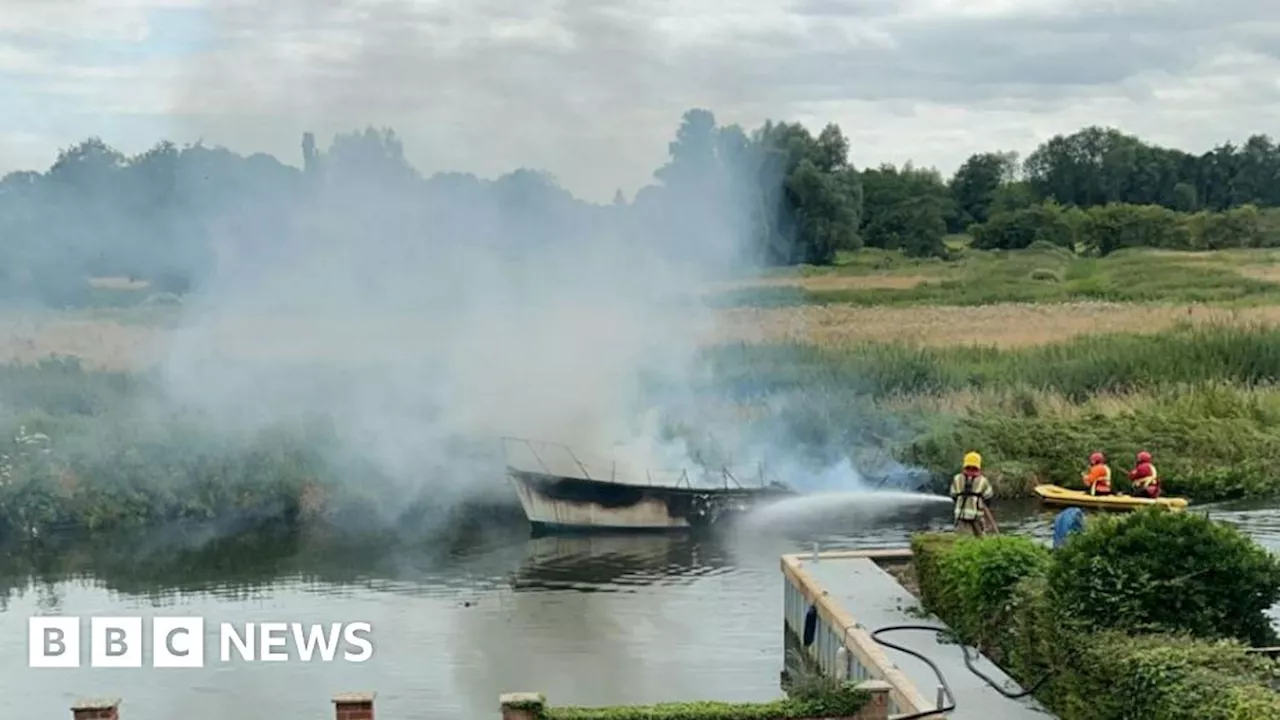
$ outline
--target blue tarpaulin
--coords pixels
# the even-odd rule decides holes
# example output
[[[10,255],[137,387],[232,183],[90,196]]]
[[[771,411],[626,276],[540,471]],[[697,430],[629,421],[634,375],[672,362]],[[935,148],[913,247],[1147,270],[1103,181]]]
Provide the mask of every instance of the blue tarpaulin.
[[[1065,543],[1069,535],[1083,530],[1085,521],[1084,513],[1081,509],[1072,507],[1060,512],[1056,517],[1053,524],[1053,546],[1056,550]]]

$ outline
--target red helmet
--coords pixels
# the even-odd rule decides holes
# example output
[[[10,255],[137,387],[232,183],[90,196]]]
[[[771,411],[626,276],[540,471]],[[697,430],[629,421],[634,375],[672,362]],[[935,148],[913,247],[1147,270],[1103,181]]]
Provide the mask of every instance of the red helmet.
[[[1150,453],[1146,451],[1142,451],[1137,454],[1137,463],[1151,463],[1152,457]]]
[[[1100,452],[1095,452],[1090,455],[1089,460],[1091,464],[1101,464],[1105,462],[1105,456]]]

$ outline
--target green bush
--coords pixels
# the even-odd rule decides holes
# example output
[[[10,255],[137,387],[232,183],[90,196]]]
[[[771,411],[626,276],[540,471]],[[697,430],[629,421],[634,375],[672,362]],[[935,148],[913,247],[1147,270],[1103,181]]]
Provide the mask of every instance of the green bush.
[[[919,533],[911,537],[910,542],[913,558],[913,568],[915,573],[923,604],[942,616],[955,617],[964,610],[954,604],[954,596],[949,596],[944,589],[947,583],[941,564],[959,540],[959,536],[953,533]]]
[[[998,645],[992,657],[1026,688],[1049,676],[1036,695],[1062,720],[1202,720],[1273,720],[1280,715],[1280,696],[1268,686],[1269,662],[1246,652],[1245,645],[1231,641],[1215,641],[1184,634],[1137,634],[1131,629],[1095,632],[1079,617],[1093,606],[1071,595],[1061,596],[1049,584],[1067,548],[1052,553],[1047,563],[1041,553],[1014,551],[1001,542],[1004,538],[956,539],[941,535],[919,535],[912,538],[913,557],[923,604],[954,629],[975,623],[973,618],[1000,611],[1006,630],[991,637]],[[950,556],[985,553],[1008,561],[1021,556],[1026,563],[1021,570],[1005,569],[991,588],[1020,576],[1006,598],[966,596],[951,589],[965,585],[975,563],[955,561]],[[1067,547],[1081,554],[1087,543],[1080,538],[1107,535],[1094,522],[1084,534],[1074,536]],[[1190,517],[1160,512],[1161,517]],[[1107,519],[1102,525],[1127,521]],[[1139,576],[1125,582],[1142,582]]]
[[[1081,245],[1094,249],[1103,256],[1124,248],[1139,247],[1169,249],[1187,249],[1192,245],[1185,215],[1157,205],[1134,205],[1113,203],[1108,205],[1092,207],[1085,211],[1079,230],[1079,241]]]
[[[1213,643],[1186,636],[1168,635],[1137,636],[1121,633],[1106,633],[1093,637],[1086,636],[1073,638],[1075,671],[1058,679],[1056,709],[1066,718],[1139,718],[1154,720],[1236,720],[1280,717],[1280,697],[1265,684],[1269,671],[1269,662],[1251,655],[1239,643]]]
[[[1273,644],[1277,637],[1265,612],[1280,599],[1280,560],[1235,528],[1192,513],[1178,513],[1152,507],[1122,518],[1096,518],[1085,532],[1075,536],[1057,552],[1048,574],[1049,589],[1063,610],[1098,628],[1144,631],[1188,632],[1204,638],[1232,638],[1257,644]]]
[[[733,703],[711,702],[671,703],[642,706],[622,706],[593,708],[581,707],[544,707],[540,715],[544,720],[784,720],[854,716],[870,699],[865,692],[853,689],[852,685],[845,685],[834,692],[802,697],[791,697],[766,703]]]
[[[1036,243],[1044,243],[1059,247],[1070,249],[1075,247],[1074,230],[1061,206],[1051,203],[1047,203],[995,214],[985,223],[970,226],[969,233],[973,239],[973,247],[977,249],[1026,249]]]
[[[1009,630],[1006,618],[1011,609],[1014,589],[1023,578],[1043,573],[1049,562],[1049,551],[1034,540],[1020,536],[999,536],[984,540],[962,539],[952,545],[938,560],[939,565],[928,570],[933,604],[955,619],[950,625],[960,639],[987,652],[998,652],[1004,643],[1001,636]],[[930,536],[922,536],[912,544],[935,542]]]
[[[1255,205],[1245,205],[1220,212],[1200,212],[1190,216],[1187,221],[1192,245],[1195,249],[1212,250],[1231,248],[1242,248],[1261,247],[1268,244],[1263,215]]]

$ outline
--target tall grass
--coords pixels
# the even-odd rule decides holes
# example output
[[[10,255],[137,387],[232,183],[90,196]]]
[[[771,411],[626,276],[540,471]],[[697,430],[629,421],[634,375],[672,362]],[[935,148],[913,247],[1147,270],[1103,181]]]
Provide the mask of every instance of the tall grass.
[[[829,350],[796,344],[720,347],[708,353],[720,382],[712,391],[746,405],[770,406],[771,398],[786,397],[785,412],[762,419],[798,448],[856,448],[875,443],[903,461],[927,468],[939,479],[951,474],[965,451],[978,448],[988,459],[988,469],[1004,495],[1026,493],[1036,482],[1076,485],[1088,454],[1098,449],[1112,456],[1118,471],[1141,449],[1154,452],[1168,491],[1202,501],[1280,493],[1280,391],[1274,384],[1280,375],[1280,328],[1214,325],[1181,327],[1147,336],[1117,335],[1083,337],[1056,345],[1005,351],[975,347],[932,348],[890,343],[869,343]]]
[[[1280,377],[1280,327],[1224,325],[1185,325],[1149,335],[1117,334],[1078,337],[1059,344],[1009,350],[969,346],[928,347],[903,343],[866,342],[833,349],[795,343],[724,345],[708,350],[706,356],[726,391],[741,397],[797,389],[862,393],[878,398],[907,394],[935,394],[958,390],[1024,387],[1056,391],[1077,402],[1101,393],[1138,390],[1212,381],[1226,381],[1247,385],[1268,382]]]
[[[953,467],[962,453],[978,447],[1007,494],[1017,494],[1042,481],[1076,488],[1088,454],[1100,450],[1110,456],[1114,471],[1127,470],[1139,450],[1153,452],[1167,492],[1203,501],[1275,495],[1280,489],[1280,479],[1274,471],[1280,461],[1280,391],[1269,387],[1248,391],[1232,385],[1211,383],[1111,398],[1113,412],[1082,408],[1045,412],[1035,393],[1023,392],[1016,402],[971,409],[962,414],[935,418],[934,424],[899,451],[902,458],[936,470]]]

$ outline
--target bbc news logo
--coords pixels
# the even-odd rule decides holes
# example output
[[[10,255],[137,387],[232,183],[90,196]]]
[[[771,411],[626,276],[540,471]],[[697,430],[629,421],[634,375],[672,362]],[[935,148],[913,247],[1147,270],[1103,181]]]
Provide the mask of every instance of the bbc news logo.
[[[372,625],[367,622],[316,624],[273,622],[232,624],[223,622],[218,625],[218,660],[223,663],[232,662],[233,655],[246,662],[285,662],[294,660],[290,653],[291,647],[299,661],[309,662],[316,658],[326,663],[339,658],[348,662],[365,662],[373,656]],[[151,618],[150,629],[151,666],[162,668],[197,668],[206,665],[205,620],[201,617],[158,617]],[[143,668],[144,622],[143,617],[91,617],[89,625],[89,667]],[[64,616],[36,616],[29,619],[29,667],[74,668],[81,666],[81,618]]]

